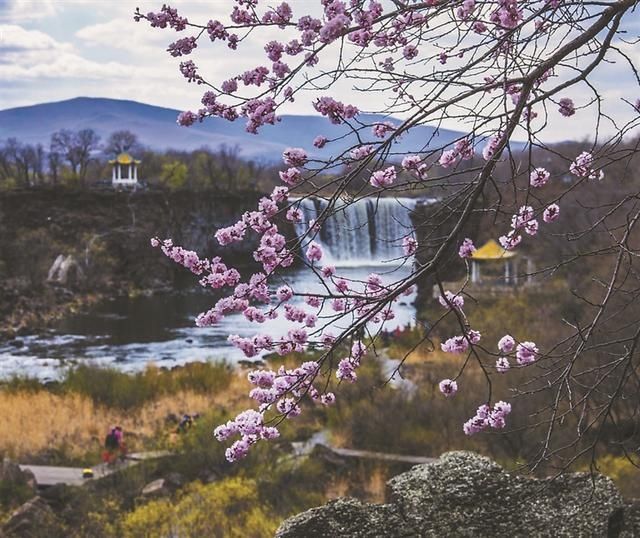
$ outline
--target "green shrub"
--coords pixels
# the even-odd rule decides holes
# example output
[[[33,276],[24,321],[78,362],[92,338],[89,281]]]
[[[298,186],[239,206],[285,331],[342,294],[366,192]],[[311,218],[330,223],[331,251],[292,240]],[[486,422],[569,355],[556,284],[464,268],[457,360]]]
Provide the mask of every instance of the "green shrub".
[[[271,515],[268,506],[260,502],[255,481],[234,477],[213,484],[205,485],[198,483],[191,484],[183,490],[177,502],[165,499],[150,502],[138,508],[126,516],[123,524],[125,537],[132,538],[155,536],[205,536],[213,538],[257,538],[273,536],[278,524],[278,520]]]
[[[104,406],[125,409],[136,408],[163,395],[174,394],[182,390],[191,390],[202,393],[213,392],[223,389],[230,381],[233,374],[231,367],[224,363],[192,363],[170,371],[151,367],[134,374],[121,372],[115,369],[98,367],[89,365],[81,365],[68,371],[60,385],[63,390],[79,393],[88,396],[96,403]]]

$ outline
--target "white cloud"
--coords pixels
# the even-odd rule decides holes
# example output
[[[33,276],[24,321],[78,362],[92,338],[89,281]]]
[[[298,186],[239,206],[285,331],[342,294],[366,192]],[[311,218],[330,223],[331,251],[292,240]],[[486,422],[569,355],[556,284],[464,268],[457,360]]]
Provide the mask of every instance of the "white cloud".
[[[4,59],[0,65],[0,77],[6,82],[36,80],[42,78],[103,78],[114,77],[126,70],[126,66],[116,61],[96,62],[88,60],[80,55],[70,43],[59,42],[43,32],[36,30],[29,30],[17,25],[0,25],[0,50]]]
[[[61,5],[60,1],[52,0],[3,0],[0,3],[0,22],[21,23],[50,17],[54,16]]]

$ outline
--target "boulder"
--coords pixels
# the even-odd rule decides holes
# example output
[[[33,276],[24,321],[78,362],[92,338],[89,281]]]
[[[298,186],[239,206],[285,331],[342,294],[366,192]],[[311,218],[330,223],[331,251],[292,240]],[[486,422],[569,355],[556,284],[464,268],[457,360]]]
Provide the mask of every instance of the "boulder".
[[[625,503],[624,511],[620,528],[620,538],[635,538],[640,536],[640,500],[629,501]]]
[[[186,484],[186,478],[181,474],[176,472],[172,472],[167,474],[164,478],[164,486],[170,490],[170,491],[174,491],[179,489]]]
[[[470,452],[451,452],[445,454],[433,463],[419,465],[387,482],[387,505],[364,504],[354,499],[340,499],[302,513],[285,521],[278,530],[276,536],[282,538],[326,536],[339,537],[400,537],[404,536],[435,537],[519,537],[542,536],[565,537],[584,536],[634,536],[640,524],[640,512],[637,505],[626,504],[611,480],[605,476],[586,473],[567,474],[553,479],[536,479],[509,473],[490,459]]]
[[[356,499],[335,499],[322,507],[310,509],[285,521],[277,531],[276,537],[297,538],[336,538],[340,537],[359,538],[380,538],[384,536],[403,537],[413,537],[417,536],[415,528],[404,518],[397,508],[391,505],[378,505],[366,504]]]
[[[34,497],[14,511],[6,522],[2,527],[3,536],[24,538],[33,537],[47,536],[47,529],[51,529],[57,526],[57,521],[53,511],[45,500],[40,497]]]
[[[7,458],[4,458],[0,464],[0,481],[5,482],[11,484],[22,484],[27,482],[24,475],[18,464],[14,462]]]
[[[37,487],[35,478],[32,472],[27,470],[23,471],[18,464],[6,458],[0,462],[0,483],[8,484],[14,486],[19,486],[23,485],[28,487],[35,492]]]
[[[142,489],[141,493],[143,497],[150,498],[155,498],[164,496],[169,495],[170,491],[163,478],[160,478],[149,483]]]

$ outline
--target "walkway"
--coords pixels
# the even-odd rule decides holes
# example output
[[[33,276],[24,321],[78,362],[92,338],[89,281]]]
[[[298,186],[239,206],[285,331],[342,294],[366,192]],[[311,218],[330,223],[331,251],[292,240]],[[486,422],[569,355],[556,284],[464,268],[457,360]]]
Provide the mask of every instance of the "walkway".
[[[78,486],[82,485],[92,478],[83,478],[83,468],[20,464],[21,470],[29,470],[34,474],[38,487],[47,487],[61,483],[69,485]],[[104,463],[91,467],[94,479],[98,479],[138,464],[143,461],[151,459],[155,459],[171,455],[169,451],[151,451],[147,452],[132,453],[127,455],[124,461],[113,466],[109,466]]]

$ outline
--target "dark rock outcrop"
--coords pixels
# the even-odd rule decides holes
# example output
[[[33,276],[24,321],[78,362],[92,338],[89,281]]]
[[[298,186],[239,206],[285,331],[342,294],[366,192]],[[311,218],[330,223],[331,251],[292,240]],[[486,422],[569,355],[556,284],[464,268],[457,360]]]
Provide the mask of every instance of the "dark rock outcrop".
[[[9,537],[18,537],[23,538],[47,536],[47,530],[57,525],[56,518],[53,511],[47,502],[42,497],[36,497],[22,505],[16,510],[11,515],[5,524],[1,528],[1,535]]]
[[[488,458],[469,452],[451,452],[443,455],[435,463],[420,465],[388,481],[388,503],[381,505],[364,504],[354,499],[340,499],[290,518],[281,525],[276,536],[280,538],[349,537],[458,537],[520,537],[542,536],[565,537],[585,536],[594,537],[635,536],[640,527],[640,511],[637,506],[625,502],[611,480],[604,476],[585,473],[568,474],[559,478],[539,480],[509,473]]]
[[[23,471],[18,464],[6,458],[0,462],[0,482],[14,487],[17,486],[26,486],[35,492],[37,485],[33,473],[27,470]]]

